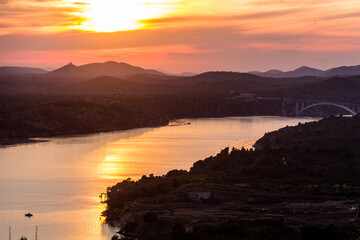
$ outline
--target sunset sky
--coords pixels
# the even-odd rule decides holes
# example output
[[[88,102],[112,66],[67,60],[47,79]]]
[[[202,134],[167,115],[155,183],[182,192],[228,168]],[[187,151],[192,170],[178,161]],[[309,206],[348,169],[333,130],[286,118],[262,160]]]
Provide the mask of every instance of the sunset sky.
[[[32,66],[50,69],[72,62],[77,65],[93,62],[104,62],[109,60],[120,61],[147,68],[162,69],[170,72],[220,70],[244,71],[273,69],[289,70],[305,65],[323,69],[336,66],[360,64],[360,0],[190,0],[23,0],[0,0],[0,65]]]

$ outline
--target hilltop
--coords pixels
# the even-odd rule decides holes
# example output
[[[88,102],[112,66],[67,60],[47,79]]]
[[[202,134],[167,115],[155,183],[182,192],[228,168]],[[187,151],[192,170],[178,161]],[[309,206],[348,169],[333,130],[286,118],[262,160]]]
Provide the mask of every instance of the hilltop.
[[[158,71],[150,69],[145,69],[121,62],[120,63],[113,61],[109,61],[102,63],[92,63],[84,65],[76,66],[74,64],[70,63],[60,68],[45,74],[49,77],[66,78],[95,78],[101,76],[124,77],[139,74],[144,74],[165,75]]]
[[[248,73],[265,77],[280,78],[292,78],[308,76],[320,76],[325,72],[323,71],[318,69],[312,68],[306,66],[302,66],[302,67],[296,69],[292,71],[282,72],[284,71],[276,70],[277,69],[270,70],[266,72],[257,72],[259,71],[250,72]]]
[[[71,63],[48,73],[38,69],[11,68],[11,76],[1,75],[0,67],[0,93],[9,94],[35,94],[58,95],[79,95],[88,94],[92,95],[113,94],[183,94],[191,93],[202,94],[226,94],[230,97],[238,96],[244,93],[267,97],[284,98],[311,98],[315,96],[328,98],[349,97],[356,97],[358,90],[357,82],[360,77],[356,75],[360,68],[356,66],[335,68],[325,71],[303,66],[293,71],[285,72],[277,70],[272,70],[264,74],[257,72],[248,73],[217,71],[204,72],[196,75],[182,76],[167,75],[156,70],[146,69],[128,64],[110,61],[102,63],[93,63],[77,66]],[[7,68],[2,68],[5,73]]]
[[[285,71],[285,72],[280,70],[274,69],[264,72],[254,71],[248,73],[250,73],[256,75],[265,77],[278,78],[289,78],[309,76],[323,77],[324,78],[330,77],[353,76],[360,75],[360,65],[357,65],[353,66],[345,66],[337,67],[325,70],[321,70],[314,68],[309,67],[307,66],[303,66],[294,70],[290,71]]]

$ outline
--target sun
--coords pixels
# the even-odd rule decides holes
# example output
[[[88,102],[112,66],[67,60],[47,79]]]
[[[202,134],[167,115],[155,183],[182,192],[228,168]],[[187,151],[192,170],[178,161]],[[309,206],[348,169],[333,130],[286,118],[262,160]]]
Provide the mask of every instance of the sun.
[[[132,30],[146,27],[144,23],[141,23],[141,20],[154,18],[158,18],[173,12],[172,2],[163,0],[86,0],[82,2],[83,6],[82,11],[76,14],[80,16],[85,20],[80,24],[75,26],[71,26],[72,29],[79,29],[88,31],[105,32],[110,32]]]

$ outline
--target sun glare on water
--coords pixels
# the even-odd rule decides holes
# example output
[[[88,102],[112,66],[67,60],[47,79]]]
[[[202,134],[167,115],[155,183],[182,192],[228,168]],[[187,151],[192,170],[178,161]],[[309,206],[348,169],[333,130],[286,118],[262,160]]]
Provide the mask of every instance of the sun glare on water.
[[[173,10],[172,4],[175,1],[163,0],[87,0],[80,2],[83,6],[83,11],[76,14],[84,18],[84,21],[79,25],[70,27],[70,28],[90,31],[103,32],[109,32],[131,30],[147,27],[145,24],[140,22],[142,20],[161,17],[172,12]]]

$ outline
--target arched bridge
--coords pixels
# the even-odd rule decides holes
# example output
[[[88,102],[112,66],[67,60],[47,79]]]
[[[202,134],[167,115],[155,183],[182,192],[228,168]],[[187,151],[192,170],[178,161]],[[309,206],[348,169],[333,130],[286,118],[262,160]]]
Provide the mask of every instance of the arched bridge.
[[[340,108],[346,111],[352,115],[355,115],[360,112],[360,105],[356,104],[344,103],[339,103],[323,102],[319,102],[304,100],[293,100],[295,103],[295,111],[296,115],[297,115],[313,107],[324,105],[333,106]]]

